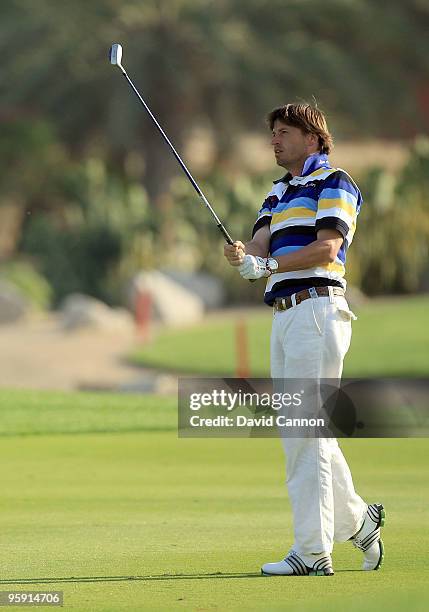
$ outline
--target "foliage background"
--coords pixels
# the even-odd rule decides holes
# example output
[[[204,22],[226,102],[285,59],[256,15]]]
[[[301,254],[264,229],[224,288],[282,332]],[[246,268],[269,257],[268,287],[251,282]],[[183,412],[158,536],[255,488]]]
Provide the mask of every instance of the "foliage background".
[[[365,200],[349,262],[349,280],[370,294],[428,290],[429,206],[426,199],[429,165],[428,6],[427,0],[391,0],[387,11],[383,0],[326,0],[322,5],[314,0],[212,0],[96,0],[90,3],[78,0],[70,4],[39,0],[36,7],[27,0],[5,0],[1,7],[0,46],[3,62],[0,90],[0,267],[22,261],[50,284],[55,305],[70,291],[83,291],[112,303],[120,302],[124,283],[137,269],[167,266],[207,271],[223,278],[230,300],[260,299],[248,286],[238,294],[233,273],[222,263],[222,239],[155,129],[116,70],[108,64],[107,53],[112,41],[123,43],[125,66],[179,151],[192,162],[191,170],[233,236],[246,240],[259,205],[279,171],[270,160],[264,116],[273,106],[295,99],[315,100],[327,113],[341,159],[341,143],[354,143],[357,163],[347,166],[360,184]],[[361,160],[373,139],[381,140],[383,153],[377,166],[367,167]],[[406,159],[400,168],[391,164],[390,150],[399,141]],[[260,146],[245,146],[253,136]]]

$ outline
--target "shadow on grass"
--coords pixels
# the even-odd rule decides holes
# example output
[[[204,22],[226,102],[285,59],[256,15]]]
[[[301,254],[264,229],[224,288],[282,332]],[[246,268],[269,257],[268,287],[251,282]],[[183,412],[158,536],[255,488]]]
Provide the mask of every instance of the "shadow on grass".
[[[185,574],[138,575],[132,576],[88,576],[54,577],[28,578],[13,578],[0,580],[0,585],[15,584],[38,584],[61,583],[90,583],[109,582],[132,581],[157,581],[180,580],[228,579],[267,578],[267,576],[262,576],[261,573],[229,573],[215,572],[217,573]],[[337,570],[336,573],[349,572],[359,572],[363,570],[351,569],[349,570]],[[279,578],[279,576],[272,576],[271,578]]]
[[[219,578],[233,579],[240,578],[251,578],[262,577],[260,573],[227,573],[215,572],[217,573],[197,574],[173,574],[151,575],[119,576],[88,576],[54,577],[32,578],[13,578],[0,580],[0,585],[15,584],[71,583],[78,582],[87,583],[123,581],[151,581],[174,580],[191,580]]]

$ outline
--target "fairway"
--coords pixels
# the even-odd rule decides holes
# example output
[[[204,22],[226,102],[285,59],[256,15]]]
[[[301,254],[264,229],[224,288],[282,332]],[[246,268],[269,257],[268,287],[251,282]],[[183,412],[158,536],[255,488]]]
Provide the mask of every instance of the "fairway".
[[[424,376],[429,374],[429,327],[426,322],[429,308],[429,296],[372,300],[356,309],[358,320],[353,322],[353,336],[351,346],[344,363],[344,377],[373,376]],[[161,332],[151,343],[139,349],[132,359],[134,363],[173,370],[179,372],[213,376],[234,376],[236,371],[235,328],[239,319],[244,320],[247,329],[251,377],[269,377],[269,343],[272,312],[268,308],[259,314],[239,315],[184,329]]]
[[[177,438],[175,401],[171,399],[81,394],[1,392],[1,545],[0,550],[1,590],[64,590],[64,607],[82,611],[95,610],[348,610],[426,610],[429,606],[427,559],[429,540],[428,440],[342,440],[341,445],[348,457],[358,491],[368,502],[383,501],[388,512],[384,539],[387,553],[385,565],[380,572],[360,572],[361,554],[347,542],[334,550],[335,577],[263,578],[258,574],[261,563],[281,558],[291,543],[291,516],[284,485],[283,457],[278,439],[193,440]]]

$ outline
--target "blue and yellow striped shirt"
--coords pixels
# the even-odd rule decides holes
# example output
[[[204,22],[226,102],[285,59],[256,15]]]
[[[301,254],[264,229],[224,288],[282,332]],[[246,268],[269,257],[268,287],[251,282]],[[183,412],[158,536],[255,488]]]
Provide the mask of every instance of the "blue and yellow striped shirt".
[[[331,285],[346,288],[346,282],[344,278],[347,249],[351,244],[356,227],[356,222],[362,203],[362,197],[358,188],[352,179],[344,170],[331,167],[325,154],[316,153],[307,158],[301,176],[292,177],[290,173],[274,183],[258,214],[252,235],[263,226],[269,224],[271,233],[270,246],[270,254],[274,257],[295,251],[309,244],[317,239],[317,231],[324,229],[336,229],[345,238],[334,263],[307,269],[275,274],[268,278],[264,299],[267,304],[271,305],[276,297],[284,297],[306,288]]]

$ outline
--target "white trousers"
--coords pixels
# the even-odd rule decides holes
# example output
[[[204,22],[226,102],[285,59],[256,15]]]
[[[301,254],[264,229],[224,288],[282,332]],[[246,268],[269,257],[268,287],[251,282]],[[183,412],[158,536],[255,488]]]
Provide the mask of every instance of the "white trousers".
[[[295,542],[292,548],[300,555],[309,555],[322,552],[331,553],[334,541],[346,541],[358,531],[364,519],[367,505],[355,491],[350,470],[335,438],[295,438],[281,437],[286,456],[287,486],[293,513]],[[355,318],[343,296],[310,298],[285,311],[274,312],[271,341],[271,377],[277,379],[304,378],[313,379],[326,378],[341,379],[343,360],[349,348],[351,339],[351,319]]]

